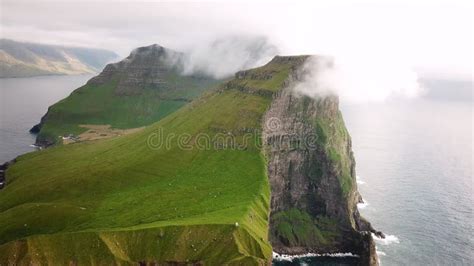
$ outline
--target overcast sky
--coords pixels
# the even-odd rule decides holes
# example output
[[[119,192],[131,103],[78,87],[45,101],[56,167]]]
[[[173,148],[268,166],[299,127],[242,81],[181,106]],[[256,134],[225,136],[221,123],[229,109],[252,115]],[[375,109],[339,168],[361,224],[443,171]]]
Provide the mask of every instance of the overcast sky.
[[[105,48],[125,56],[135,47],[156,43],[175,49],[186,49],[198,43],[227,35],[264,35],[278,47],[281,54],[317,54],[342,55],[360,60],[392,62],[414,67],[419,73],[458,78],[470,78],[472,74],[473,52],[473,7],[470,1],[339,1],[277,2],[269,1],[230,3],[221,1],[209,3],[185,2],[165,3],[138,1],[43,1],[1,0],[0,19],[2,37],[25,41]]]

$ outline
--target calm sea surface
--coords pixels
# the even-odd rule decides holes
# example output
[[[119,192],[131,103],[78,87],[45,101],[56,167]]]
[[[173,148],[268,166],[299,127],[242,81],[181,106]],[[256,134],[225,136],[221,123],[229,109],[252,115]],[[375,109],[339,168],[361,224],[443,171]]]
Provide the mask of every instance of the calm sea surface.
[[[385,241],[376,241],[382,265],[474,265],[473,232],[472,228],[473,182],[473,106],[471,93],[471,100],[464,101],[452,100],[448,101],[426,98],[400,103],[341,105],[346,124],[352,137],[357,166],[359,189],[367,204],[360,206],[361,213],[370,220],[377,229],[389,235]],[[85,83],[91,76],[83,76],[57,76],[11,79],[0,79],[0,162],[10,160],[19,155],[34,150],[30,146],[34,141],[34,137],[27,131],[37,123],[50,105],[67,96],[71,91]],[[351,259],[316,259],[306,258],[294,264],[317,264],[332,265],[351,264]],[[441,85],[449,90],[449,82]]]
[[[92,75],[78,75],[74,76],[47,76],[28,78],[18,78],[0,79],[0,163],[10,160],[21,154],[32,151],[36,148],[29,146],[35,142],[35,136],[29,133],[29,129],[40,121],[41,117],[45,114],[49,106],[69,95],[75,89],[86,83],[86,81],[92,77]]]
[[[473,197],[473,101],[442,101],[431,99],[421,99],[414,101],[395,104],[360,106],[343,106],[343,112],[347,126],[352,137],[359,179],[359,189],[367,204],[360,212],[371,221],[376,228],[389,235],[386,241],[378,241],[378,249],[382,265],[474,265],[473,228],[473,217],[472,213]]]

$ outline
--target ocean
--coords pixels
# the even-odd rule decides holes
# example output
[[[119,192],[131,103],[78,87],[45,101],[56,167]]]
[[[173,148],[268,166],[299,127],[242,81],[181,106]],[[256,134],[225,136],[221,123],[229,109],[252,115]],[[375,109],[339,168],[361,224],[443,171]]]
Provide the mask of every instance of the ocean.
[[[471,96],[471,101],[444,101],[432,98],[425,98],[398,103],[343,106],[342,109],[347,127],[352,137],[353,148],[355,156],[359,190],[366,203],[359,207],[360,211],[376,228],[388,235],[386,241],[377,241],[377,248],[382,265],[474,265],[473,226],[472,208],[473,204],[473,105]]]
[[[29,133],[29,129],[33,126],[39,123],[42,116],[46,113],[49,106],[66,97],[75,89],[85,84],[93,75],[75,75],[73,76],[45,76],[26,78],[6,78],[0,79],[0,164],[13,159],[19,155],[35,150],[31,145],[35,142],[35,136]]]
[[[472,265],[474,252],[472,223],[473,187],[473,113],[472,90],[461,98],[444,97],[438,91],[449,90],[452,83],[433,82],[433,97],[423,97],[419,99],[375,104],[342,104],[341,108],[346,124],[351,135],[357,165],[358,187],[366,203],[359,206],[362,215],[372,222],[373,226],[387,235],[385,240],[376,240],[381,265]],[[48,106],[67,96],[73,90],[84,84],[91,75],[76,76],[50,76],[30,78],[0,79],[0,162],[8,161],[19,155],[33,150],[34,136],[27,131],[46,113]],[[353,258],[305,258],[293,263],[283,263],[283,265],[351,265]]]

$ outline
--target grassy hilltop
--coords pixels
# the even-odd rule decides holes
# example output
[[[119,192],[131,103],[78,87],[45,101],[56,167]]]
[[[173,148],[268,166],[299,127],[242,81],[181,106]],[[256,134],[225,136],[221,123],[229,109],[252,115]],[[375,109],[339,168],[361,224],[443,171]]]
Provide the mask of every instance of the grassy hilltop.
[[[136,133],[106,140],[59,146],[21,156],[7,171],[7,185],[0,193],[0,264],[63,264],[134,264],[138,262],[199,262],[211,265],[224,264],[267,264],[271,259],[272,252],[268,237],[268,224],[270,192],[266,169],[267,163],[259,142],[263,116],[272,100],[272,94],[282,88],[290,72],[296,66],[290,61],[272,61],[265,66],[251,70],[244,78],[237,78],[204,95],[176,112]],[[170,141],[170,148],[156,148],[157,141],[155,137],[161,131],[164,138],[188,133],[190,149],[179,148],[177,141]],[[235,135],[235,148],[226,147],[218,141],[214,142],[218,148],[199,148],[199,136],[204,133],[214,140],[224,136]],[[255,136],[250,142],[243,136],[250,132]]]

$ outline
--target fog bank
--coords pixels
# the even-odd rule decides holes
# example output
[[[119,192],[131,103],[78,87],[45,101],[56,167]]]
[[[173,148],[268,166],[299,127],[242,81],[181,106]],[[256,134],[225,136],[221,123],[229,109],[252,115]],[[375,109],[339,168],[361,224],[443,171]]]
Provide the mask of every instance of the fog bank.
[[[386,55],[381,55],[377,57],[373,55],[353,55],[351,56],[340,54],[328,57],[320,56],[311,57],[305,64],[301,71],[302,81],[294,85],[294,90],[298,93],[308,96],[313,97],[325,96],[331,94],[339,96],[340,100],[346,102],[358,103],[363,102],[381,102],[391,98],[413,98],[418,96],[423,93],[423,89],[419,83],[417,73],[401,60],[397,60]]]

